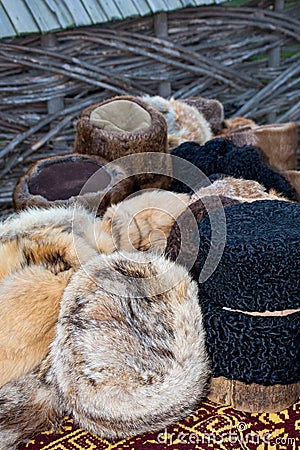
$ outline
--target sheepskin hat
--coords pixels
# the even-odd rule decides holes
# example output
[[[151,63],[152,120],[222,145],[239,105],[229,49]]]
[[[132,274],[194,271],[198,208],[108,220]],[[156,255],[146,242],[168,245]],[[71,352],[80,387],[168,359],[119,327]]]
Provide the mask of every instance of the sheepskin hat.
[[[42,159],[35,162],[25,174],[20,179],[15,187],[13,197],[16,210],[34,206],[44,207],[57,206],[82,205],[91,210],[97,211],[100,213],[104,212],[111,203],[116,203],[127,197],[133,190],[133,185],[131,179],[127,175],[123,168],[114,163],[110,163],[102,158],[94,155],[66,154]]]
[[[202,218],[197,225],[197,232],[185,240],[193,242],[197,236],[198,254],[190,243],[186,255],[197,254],[190,270],[192,274],[199,284],[199,298],[205,321],[207,348],[212,361],[213,381],[212,399],[220,401],[232,401],[236,408],[253,412],[281,410],[293,402],[300,393],[300,282],[299,274],[300,264],[300,204],[274,200],[264,200],[251,203],[237,204],[224,208],[223,248],[219,256],[219,260],[212,261],[215,265],[209,277],[203,279],[203,272],[211,250],[221,245],[222,237],[219,219],[212,222],[215,212]],[[190,215],[181,214],[170,233],[167,248],[168,255],[177,261],[182,240],[178,228],[184,229],[184,239],[192,228]],[[217,237],[217,244],[212,242],[214,232]],[[230,395],[223,390],[231,389]]]
[[[97,155],[109,161],[113,161],[128,155],[133,155],[137,157],[122,162],[129,165],[130,171],[134,174],[140,188],[164,188],[170,184],[170,177],[158,175],[155,165],[155,153],[168,154],[167,127],[165,119],[161,113],[137,97],[129,96],[120,96],[108,99],[98,104],[94,104],[83,110],[82,114],[76,125],[76,133],[74,145],[74,152],[91,155]],[[164,163],[163,172],[171,176],[171,164],[166,156]],[[151,152],[153,159],[152,164],[142,155]],[[148,173],[144,173],[146,169]]]
[[[207,142],[203,147],[194,142],[187,142],[172,150],[172,155],[185,159],[202,171],[206,176],[210,176],[216,173],[228,175],[238,178],[248,179],[257,181],[263,185],[267,191],[273,190],[291,200],[298,201],[298,196],[295,190],[283,176],[263,163],[260,155],[258,149],[252,146],[246,146],[238,147],[234,145],[232,141],[221,138],[217,138]],[[190,188],[180,181],[174,179],[169,189],[178,192],[191,192]],[[189,180],[189,174],[185,173],[181,175],[183,179]]]

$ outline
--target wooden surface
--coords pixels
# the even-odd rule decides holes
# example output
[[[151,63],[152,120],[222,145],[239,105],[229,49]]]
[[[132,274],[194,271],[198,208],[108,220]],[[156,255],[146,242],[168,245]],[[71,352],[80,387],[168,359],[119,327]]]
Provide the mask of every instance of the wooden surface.
[[[287,408],[297,400],[300,394],[300,382],[287,385],[283,385],[263,386],[255,383],[249,384],[234,380],[230,380],[224,377],[211,378],[210,389],[208,397],[209,400],[225,406],[231,406],[236,409],[242,411],[254,413],[269,412],[276,412]]]

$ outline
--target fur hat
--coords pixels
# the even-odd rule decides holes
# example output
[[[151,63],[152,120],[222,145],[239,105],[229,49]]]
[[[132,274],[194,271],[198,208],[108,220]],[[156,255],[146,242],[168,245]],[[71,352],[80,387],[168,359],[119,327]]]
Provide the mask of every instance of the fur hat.
[[[7,384],[0,389],[0,450],[12,449],[35,433],[58,425],[60,419],[66,414],[71,414],[78,425],[105,438],[123,437],[161,429],[191,413],[197,406],[205,391],[209,373],[209,367],[205,346],[205,339],[196,283],[191,280],[186,270],[163,257],[137,252],[120,254],[116,252],[111,255],[99,255],[74,274],[63,295],[56,336],[48,356],[36,370]]]
[[[109,161],[113,161],[128,155],[135,155],[133,159],[128,158],[118,163],[128,165],[130,171],[138,182],[139,188],[165,188],[170,184],[170,177],[159,175],[159,170],[172,176],[171,164],[168,164],[167,124],[162,114],[137,97],[127,96],[120,96],[108,99],[100,103],[89,106],[82,113],[81,118],[77,121],[74,151],[82,154],[97,155],[102,157]],[[158,158],[154,153],[164,153],[163,168],[160,161],[156,162]],[[151,152],[152,159],[146,158],[145,153]],[[146,168],[148,173],[144,173]]]
[[[199,278],[198,269],[198,257],[200,241],[199,242],[198,229],[199,225],[206,216],[212,217],[212,212],[220,210],[223,215],[223,208],[235,205],[240,203],[238,199],[231,198],[220,195],[214,195],[202,196],[200,191],[201,198],[199,198],[192,203],[182,212],[174,223],[169,233],[165,250],[166,255],[178,263],[186,267],[197,280]]]
[[[74,271],[97,254],[93,236],[93,226],[94,216],[83,209],[61,208],[51,208],[46,210],[40,209],[30,209],[14,215],[0,225],[0,311],[2,323],[0,337],[0,386],[8,381],[25,373],[37,365],[45,356],[53,339],[62,295]]]
[[[264,200],[225,207],[219,217],[214,217],[214,213],[204,217],[195,226],[187,213],[180,216],[170,232],[167,248],[168,254],[172,259],[190,266],[193,278],[199,281],[199,299],[204,316],[207,335],[207,348],[212,361],[213,378],[211,399],[221,402],[231,401],[237,409],[253,412],[282,410],[294,401],[300,393],[300,282],[299,276],[300,260],[300,205],[288,202]],[[217,249],[212,239],[213,233],[217,236],[217,244],[221,248],[222,240],[222,231],[221,220],[224,224],[223,233],[224,248],[219,254],[219,260],[209,257],[211,250]],[[203,279],[203,272],[209,258],[214,267],[209,277]],[[180,250],[183,238],[187,244]],[[179,232],[180,227],[185,232],[182,237]],[[196,255],[191,263],[191,255]],[[203,207],[200,203],[200,216]]]
[[[293,186],[297,193],[300,199],[300,171],[298,170],[289,170],[281,172],[281,175],[288,180],[289,183]]]
[[[168,140],[169,148],[173,148],[187,141],[194,141],[203,144],[207,141],[212,138],[212,134],[209,122],[205,118],[204,114],[191,104],[187,102],[173,99],[167,100],[159,96],[145,96],[141,99],[146,102],[161,113],[163,114],[166,120],[168,129]]]
[[[201,112],[210,125],[212,133],[215,135],[221,130],[224,124],[224,108],[222,103],[215,99],[209,99],[201,97],[191,97],[179,100],[185,103],[196,108],[200,112]]]
[[[212,195],[217,195],[237,199],[241,202],[249,202],[266,199],[271,200],[277,200],[290,201],[290,200],[277,194],[277,192],[272,188],[268,193],[265,187],[256,181],[239,178],[235,178],[230,176],[225,176],[222,174],[215,174],[209,178],[212,183],[211,185],[201,188],[190,196],[190,204],[201,198]]]
[[[82,205],[91,210],[97,211],[101,213],[105,211],[108,205],[120,201],[133,191],[133,185],[125,170],[115,163],[111,163],[97,156],[92,156],[76,154],[65,154],[42,159],[34,163],[26,173],[20,179],[15,187],[13,196],[15,208],[18,210],[33,206],[45,207],[56,206]]]
[[[239,128],[227,132],[224,137],[233,141],[234,144],[238,146],[247,145],[252,145],[258,148],[260,151],[264,160],[272,167],[279,171],[292,170],[297,168],[298,131],[298,126],[296,122],[290,122],[286,123],[279,123],[263,125],[259,126],[255,125],[248,127]]]
[[[170,191],[152,190],[134,194],[120,203],[110,206],[101,219],[94,224],[98,250],[102,253],[111,253],[116,250],[164,251],[171,228],[178,217],[186,208],[189,204],[207,196],[218,195],[239,200],[241,202],[250,202],[263,199],[274,199],[287,200],[273,192],[268,193],[262,185],[255,181],[251,180],[236,179],[232,177],[227,177],[222,179],[218,179],[211,185],[201,188],[191,196],[184,193],[180,194]]]
[[[105,213],[102,219],[97,222],[95,230],[98,250],[102,253],[111,253],[116,250],[122,250],[130,251],[134,250],[145,251],[149,250],[158,252],[164,250],[169,232],[175,220],[186,207],[190,201],[190,196],[187,194],[177,194],[174,192],[159,190],[151,190],[135,194],[131,197],[126,199],[118,204],[112,205]]]
[[[202,171],[207,177],[217,173],[245,179],[254,180],[258,182],[264,186],[268,192],[274,190],[279,194],[291,200],[298,201],[298,196],[295,190],[283,176],[263,163],[260,155],[257,149],[251,146],[236,147],[231,140],[219,138],[208,142],[203,146],[193,142],[187,142],[172,150],[172,155],[185,159]],[[178,192],[191,192],[190,188],[180,181],[174,179],[169,189]],[[181,176],[189,181],[189,175],[185,166],[185,173]]]

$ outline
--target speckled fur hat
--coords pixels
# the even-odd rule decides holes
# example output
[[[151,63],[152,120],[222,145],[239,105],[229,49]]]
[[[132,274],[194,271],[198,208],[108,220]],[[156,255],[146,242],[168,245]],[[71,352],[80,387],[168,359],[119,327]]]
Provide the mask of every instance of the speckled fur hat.
[[[194,141],[203,144],[213,137],[211,126],[202,111],[189,102],[172,99],[168,100],[160,96],[143,96],[141,99],[161,113],[166,119],[168,135],[168,145],[170,149],[176,147],[182,143],[188,141]]]
[[[198,298],[198,287],[184,268],[163,257],[143,252],[115,252],[110,255],[97,255],[75,273],[64,292],[59,313],[56,335],[47,356],[39,366],[22,377],[12,380],[0,389],[0,450],[13,449],[38,432],[45,431],[52,427],[58,429],[60,420],[67,414],[71,414],[76,424],[106,439],[124,438],[150,431],[158,431],[186,416],[196,409],[206,391],[210,370],[205,344],[205,335]]]

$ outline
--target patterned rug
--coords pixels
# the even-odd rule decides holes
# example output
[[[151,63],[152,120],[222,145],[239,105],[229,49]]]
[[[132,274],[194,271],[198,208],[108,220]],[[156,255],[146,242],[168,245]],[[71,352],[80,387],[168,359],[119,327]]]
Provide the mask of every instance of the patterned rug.
[[[230,407],[223,407],[209,401],[203,402],[197,412],[178,423],[161,432],[149,433],[143,435],[114,442],[109,442],[75,426],[72,420],[66,417],[63,421],[61,433],[55,434],[50,431],[40,434],[18,450],[153,450],[185,450],[204,449],[225,450],[296,450],[300,448],[300,400],[289,408],[278,413],[265,413],[255,414],[239,412]]]

